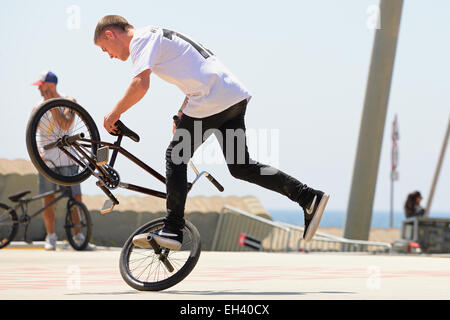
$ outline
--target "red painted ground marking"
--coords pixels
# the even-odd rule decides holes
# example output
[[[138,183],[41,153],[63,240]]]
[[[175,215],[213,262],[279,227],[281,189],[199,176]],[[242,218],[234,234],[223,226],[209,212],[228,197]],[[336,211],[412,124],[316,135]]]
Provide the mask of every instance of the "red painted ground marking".
[[[196,272],[194,271],[191,277],[191,281],[212,279],[209,281],[228,281],[232,282],[251,281],[260,281],[277,279],[282,280],[329,280],[359,278],[368,278],[370,275],[367,268],[346,268],[342,269],[322,268],[295,268],[271,267],[267,266],[263,267],[259,266],[247,267],[243,268],[239,267],[215,268],[210,267],[208,271]],[[444,271],[433,271],[411,270],[398,271],[392,270],[386,270],[380,269],[380,278],[403,278],[408,277],[412,278],[423,277],[437,277],[450,278],[450,272]],[[242,275],[248,270],[251,274],[244,276]]]
[[[71,266],[77,266],[76,264],[71,264],[66,266],[53,266],[31,267],[14,267],[1,269],[2,274],[0,277],[0,290],[25,289],[44,289],[67,288],[67,281],[75,274],[69,271]],[[79,266],[80,287],[98,285],[115,285],[124,283],[118,267],[90,266]]]

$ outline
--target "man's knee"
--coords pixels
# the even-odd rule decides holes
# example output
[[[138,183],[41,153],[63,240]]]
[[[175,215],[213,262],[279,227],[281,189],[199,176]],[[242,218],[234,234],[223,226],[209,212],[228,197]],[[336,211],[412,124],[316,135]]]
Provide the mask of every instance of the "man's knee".
[[[192,148],[189,144],[181,142],[178,142],[172,141],[166,150],[166,157],[165,155],[166,163],[172,166],[176,166],[180,165],[182,166],[186,166],[191,157],[191,148]]]
[[[174,146],[172,142],[167,149],[166,152],[166,175],[169,176],[174,172],[187,171],[187,165],[184,161],[174,154]]]

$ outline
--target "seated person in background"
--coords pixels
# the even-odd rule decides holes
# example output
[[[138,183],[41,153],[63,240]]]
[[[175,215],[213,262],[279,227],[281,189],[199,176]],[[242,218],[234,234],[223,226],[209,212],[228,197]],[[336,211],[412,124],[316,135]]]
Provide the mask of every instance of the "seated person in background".
[[[406,219],[407,218],[416,217],[420,217],[424,216],[425,212],[425,209],[420,206],[420,202],[422,199],[421,193],[418,191],[414,191],[408,195],[407,199],[404,206]]]

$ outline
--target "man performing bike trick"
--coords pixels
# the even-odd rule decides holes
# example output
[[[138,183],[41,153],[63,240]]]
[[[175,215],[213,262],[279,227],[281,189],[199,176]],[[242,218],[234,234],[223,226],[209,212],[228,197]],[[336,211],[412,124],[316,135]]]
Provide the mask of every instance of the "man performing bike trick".
[[[180,250],[182,242],[182,229],[185,223],[184,211],[188,188],[187,181],[187,164],[197,148],[214,132],[225,156],[227,165],[232,176],[277,192],[298,203],[303,209],[305,227],[303,237],[307,241],[311,240],[318,227],[330,195],[312,188],[279,170],[251,159],[248,153],[245,136],[245,111],[251,95],[235,76],[231,73],[227,69],[213,53],[198,43],[179,33],[162,28],[149,26],[137,29],[132,26],[123,17],[115,15],[107,15],[99,21],[95,30],[94,43],[113,58],[125,61],[131,56],[134,78],[122,98],[104,118],[104,127],[109,132],[114,132],[116,128],[115,124],[122,114],[143,98],[149,88],[150,74],[154,73],[164,80],[175,85],[182,90],[186,97],[178,113],[179,122],[174,131],[174,136],[166,151],[166,200],[167,214],[164,228],[151,235],[158,244],[173,250]],[[145,238],[137,236],[134,242],[138,247]]]

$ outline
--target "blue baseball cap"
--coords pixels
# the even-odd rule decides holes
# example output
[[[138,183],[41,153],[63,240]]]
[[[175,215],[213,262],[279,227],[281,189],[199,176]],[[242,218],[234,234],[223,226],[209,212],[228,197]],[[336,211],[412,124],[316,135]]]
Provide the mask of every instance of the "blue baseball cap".
[[[45,71],[40,74],[39,79],[35,82],[31,84],[39,86],[43,84],[44,82],[48,82],[57,84],[58,80],[56,75],[53,72],[49,71]]]

